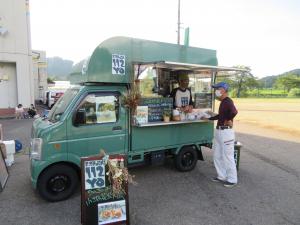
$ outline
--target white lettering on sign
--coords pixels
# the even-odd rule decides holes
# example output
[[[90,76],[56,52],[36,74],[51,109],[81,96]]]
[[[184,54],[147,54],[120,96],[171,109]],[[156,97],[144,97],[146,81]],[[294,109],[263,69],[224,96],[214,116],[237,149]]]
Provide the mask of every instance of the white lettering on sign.
[[[125,75],[125,55],[113,54],[112,55],[112,74],[115,75]]]
[[[95,189],[97,188],[101,188],[105,187],[105,164],[103,160],[95,160],[91,161],[85,161],[85,168],[84,166],[85,172],[85,190]]]

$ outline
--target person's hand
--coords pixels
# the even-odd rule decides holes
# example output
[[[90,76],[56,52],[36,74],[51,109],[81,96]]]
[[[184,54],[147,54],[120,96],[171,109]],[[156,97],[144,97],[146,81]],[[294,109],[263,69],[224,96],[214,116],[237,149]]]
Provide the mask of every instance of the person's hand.
[[[187,113],[189,109],[189,107],[187,106],[183,106],[185,107],[181,107],[181,111]]]

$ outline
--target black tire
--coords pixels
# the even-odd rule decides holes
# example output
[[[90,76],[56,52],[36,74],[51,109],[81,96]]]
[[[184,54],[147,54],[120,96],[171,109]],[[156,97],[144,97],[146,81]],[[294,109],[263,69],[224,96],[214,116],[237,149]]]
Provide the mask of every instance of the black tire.
[[[61,201],[66,199],[70,197],[74,192],[78,186],[79,182],[79,178],[75,170],[71,167],[67,165],[59,164],[61,165],[55,165],[50,167],[43,172],[38,179],[37,188],[42,198],[48,201],[52,202]]]
[[[198,160],[197,153],[197,149],[193,146],[186,146],[182,148],[176,156],[175,159],[175,165],[178,170],[182,172],[186,172],[190,171],[194,169],[196,165]]]

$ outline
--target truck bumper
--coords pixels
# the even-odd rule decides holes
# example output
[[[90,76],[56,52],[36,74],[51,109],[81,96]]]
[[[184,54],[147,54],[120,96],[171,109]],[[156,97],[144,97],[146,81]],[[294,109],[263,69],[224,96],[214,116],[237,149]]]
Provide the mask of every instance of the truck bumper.
[[[40,174],[47,165],[46,161],[42,161],[33,159],[30,159],[31,162],[29,163],[31,164],[30,166],[31,180],[32,186],[35,190],[37,187],[37,181]]]

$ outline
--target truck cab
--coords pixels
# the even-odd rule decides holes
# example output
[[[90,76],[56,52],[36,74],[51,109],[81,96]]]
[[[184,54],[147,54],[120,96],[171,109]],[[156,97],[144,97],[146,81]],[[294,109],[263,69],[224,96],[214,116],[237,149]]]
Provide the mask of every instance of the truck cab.
[[[58,201],[66,199],[71,196],[79,184],[80,175],[80,161],[81,157],[96,155],[103,149],[108,154],[122,154],[127,156],[128,165],[132,166],[144,164],[158,164],[163,163],[166,157],[172,157],[178,170],[184,172],[194,169],[198,160],[203,160],[201,148],[212,144],[214,124],[198,117],[199,114],[203,115],[205,111],[214,109],[214,96],[210,86],[215,80],[217,72],[234,70],[233,68],[217,67],[216,51],[145,40],[121,37],[117,37],[106,40],[97,47],[90,58],[85,69],[75,75],[74,79],[81,83],[67,90],[52,108],[47,118],[39,118],[33,122],[30,156],[31,168],[31,180],[34,188],[38,189],[41,196],[48,201]],[[172,88],[176,87],[177,72],[183,70],[187,72],[194,100],[194,114],[190,115],[181,121],[162,122],[162,110],[173,110],[172,100],[169,95]],[[131,96],[137,90],[139,96],[136,107],[129,107],[125,100]],[[139,112],[140,109],[146,110],[144,114]],[[143,120],[138,119],[143,114]]]

